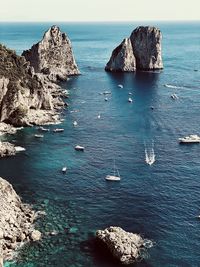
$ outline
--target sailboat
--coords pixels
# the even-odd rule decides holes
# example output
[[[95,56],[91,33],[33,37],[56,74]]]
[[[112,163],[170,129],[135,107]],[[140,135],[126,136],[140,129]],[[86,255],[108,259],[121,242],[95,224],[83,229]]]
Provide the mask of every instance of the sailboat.
[[[115,159],[114,162],[113,175],[107,175],[105,178],[106,180],[111,181],[120,181],[121,179],[119,172],[115,164]]]

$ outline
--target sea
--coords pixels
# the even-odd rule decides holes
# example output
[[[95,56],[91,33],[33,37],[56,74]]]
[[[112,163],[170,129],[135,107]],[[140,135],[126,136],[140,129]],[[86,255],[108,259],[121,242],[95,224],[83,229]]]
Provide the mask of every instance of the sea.
[[[35,209],[45,211],[46,215],[37,221],[36,226],[44,235],[41,241],[25,245],[19,253],[18,261],[6,262],[5,267],[118,267],[122,266],[95,242],[95,231],[111,226],[118,226],[129,232],[137,233],[152,241],[153,246],[146,251],[144,259],[130,266],[137,267],[200,267],[200,183],[200,145],[179,145],[178,138],[191,134],[200,134],[200,22],[156,22],[98,23],[80,23],[56,23],[69,37],[72,43],[74,53],[81,75],[76,77],[70,77],[67,82],[62,83],[63,88],[69,90],[70,98],[65,100],[70,106],[61,113],[63,121],[59,126],[49,125],[51,130],[57,127],[65,128],[63,133],[46,132],[41,139],[34,138],[34,134],[38,133],[37,127],[25,128],[13,135],[2,138],[19,146],[26,147],[26,151],[19,153],[15,157],[0,159],[0,175],[11,183],[24,202],[32,204]],[[154,25],[161,29],[163,36],[162,46],[164,67],[163,71],[126,73],[108,73],[103,70],[113,49],[139,25]],[[0,23],[0,42],[20,54],[42,38],[44,32],[55,23]],[[112,174],[114,160],[121,176],[121,182],[109,182],[105,180],[106,175]],[[74,151],[76,145],[85,146],[85,152]],[[57,235],[47,235],[47,232],[57,231]],[[64,166],[68,168],[64,175],[61,170]],[[172,99],[171,94],[176,94],[179,99]],[[102,95],[106,91],[110,91],[109,96]],[[72,126],[74,121],[78,122],[77,127]],[[129,97],[133,99],[132,103],[127,102]],[[117,85],[123,85],[122,89]]]

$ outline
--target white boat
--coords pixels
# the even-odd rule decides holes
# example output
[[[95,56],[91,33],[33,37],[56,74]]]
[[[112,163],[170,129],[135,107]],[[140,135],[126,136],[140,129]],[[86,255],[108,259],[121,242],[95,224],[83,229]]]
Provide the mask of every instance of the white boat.
[[[127,94],[132,95],[132,93],[130,92]]]
[[[38,128],[39,131],[48,132],[51,130],[47,128],[45,128],[41,126],[41,127]]]
[[[100,113],[97,117],[99,120],[101,117]]]
[[[120,181],[121,179],[119,172],[115,164],[115,159],[114,162],[113,175],[108,175],[104,178],[108,181]]]
[[[35,136],[34,134],[35,138],[43,138],[45,136],[41,134],[35,134]]]
[[[65,130],[62,128],[55,128],[57,129],[53,129],[53,132],[57,133],[58,132],[63,132]]]
[[[128,102],[131,103],[133,102],[132,98],[128,98]]]
[[[16,153],[17,152],[21,152],[27,150],[23,147],[19,146],[15,146]]]
[[[111,94],[111,92],[109,91],[104,91],[103,93],[104,95]]]
[[[75,146],[75,150],[80,151],[84,151],[85,149],[83,146],[77,145]]]
[[[73,126],[77,126],[78,125],[77,121],[74,121],[73,124]]]
[[[67,171],[67,167],[63,167],[62,170],[63,174],[64,173]]]
[[[181,138],[177,139],[179,140],[179,143],[200,143],[200,136],[196,135],[191,135]]]
[[[123,85],[122,84],[118,84],[119,89],[120,88],[123,88]]]
[[[103,99],[106,101],[108,101],[108,98]]]

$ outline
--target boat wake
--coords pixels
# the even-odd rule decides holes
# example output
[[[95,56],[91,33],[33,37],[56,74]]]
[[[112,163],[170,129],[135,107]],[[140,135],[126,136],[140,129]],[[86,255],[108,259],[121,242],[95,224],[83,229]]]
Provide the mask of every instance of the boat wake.
[[[145,146],[145,162],[149,165],[151,166],[155,161],[154,145],[152,142],[152,146],[150,150],[148,152],[147,146],[146,148],[146,143]]]
[[[184,89],[184,87],[172,85],[170,84],[165,84],[164,86],[168,88],[179,89]]]

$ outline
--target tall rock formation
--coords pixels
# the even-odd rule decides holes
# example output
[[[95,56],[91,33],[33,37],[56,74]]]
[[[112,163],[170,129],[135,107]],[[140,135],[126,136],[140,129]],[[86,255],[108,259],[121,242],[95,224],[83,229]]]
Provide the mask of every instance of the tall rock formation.
[[[25,50],[22,54],[34,69],[36,73],[42,73],[48,75],[49,79],[54,81],[59,80],[64,80],[70,75],[75,75],[79,74],[79,71],[73,55],[72,46],[70,41],[66,34],[61,32],[58,26],[52,26],[44,35],[42,40],[36,44],[33,45],[30,50]]]
[[[105,70],[110,71],[116,71],[131,72],[136,70],[136,63],[135,56],[134,56],[131,42],[130,38],[125,38],[121,44],[116,48],[114,50],[110,59],[105,68]]]
[[[121,71],[123,72],[139,70],[152,70],[163,69],[162,55],[161,46],[162,36],[161,32],[158,28],[146,26],[147,27],[140,26],[135,29],[132,33],[130,37],[125,39],[118,47],[114,49],[110,59],[105,68],[106,71]]]
[[[154,27],[144,27],[140,26],[133,31],[130,37],[134,53],[136,60],[137,69],[144,70],[151,70],[162,69],[163,67],[162,57],[161,50],[161,46],[162,36],[161,32],[158,28]]]

